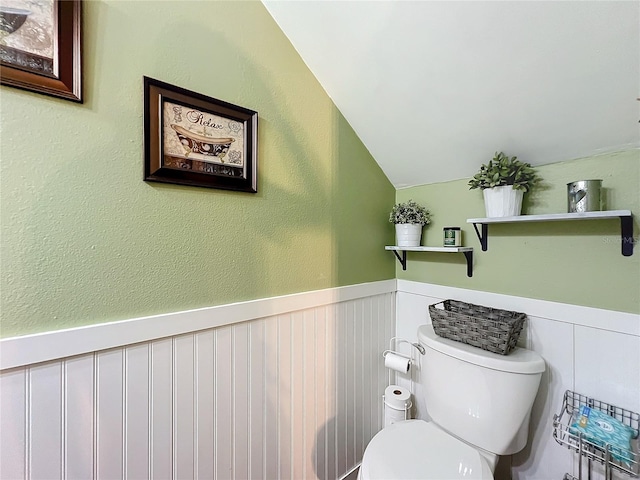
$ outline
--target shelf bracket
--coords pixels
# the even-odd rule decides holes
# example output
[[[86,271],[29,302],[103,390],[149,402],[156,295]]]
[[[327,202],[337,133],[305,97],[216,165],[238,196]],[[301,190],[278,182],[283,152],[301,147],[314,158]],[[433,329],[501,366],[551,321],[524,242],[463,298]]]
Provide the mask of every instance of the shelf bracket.
[[[463,253],[466,259],[467,263],[467,276],[472,278],[473,274],[473,251],[465,251],[461,253]]]
[[[632,216],[620,216],[621,226],[621,236],[622,248],[621,246],[623,256],[631,256],[633,253],[634,244],[633,231],[633,220]]]
[[[479,231],[476,223],[473,223],[474,228],[476,232],[478,238],[481,244],[482,251],[487,251],[488,229],[488,224],[484,223],[480,224],[481,226],[481,232]]]
[[[407,252],[404,250],[400,251],[402,252],[402,256],[401,257],[397,250],[393,250],[394,255],[396,256],[402,267],[402,270],[406,270],[406,258]]]

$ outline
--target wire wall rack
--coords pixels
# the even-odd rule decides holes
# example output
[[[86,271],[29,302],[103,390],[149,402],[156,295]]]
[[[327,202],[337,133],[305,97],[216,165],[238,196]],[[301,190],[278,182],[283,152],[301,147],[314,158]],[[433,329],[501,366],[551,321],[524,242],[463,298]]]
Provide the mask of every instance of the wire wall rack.
[[[640,428],[640,414],[567,390],[563,398],[562,411],[553,417],[553,436],[557,443],[564,446],[580,455],[578,466],[578,477],[568,474],[564,476],[563,480],[582,480],[586,478],[591,479],[592,461],[604,465],[605,479],[611,480],[614,470],[636,478],[640,473],[640,456],[639,452],[640,442],[639,436]],[[574,412],[579,410],[581,405],[585,405],[591,408],[603,412],[635,430],[635,438],[631,440],[630,450],[617,450],[620,458],[620,453],[629,461],[622,461],[613,457],[609,443],[603,446],[593,443],[585,438],[583,434],[575,433],[570,427]],[[587,477],[583,477],[583,462],[586,458],[587,466]]]

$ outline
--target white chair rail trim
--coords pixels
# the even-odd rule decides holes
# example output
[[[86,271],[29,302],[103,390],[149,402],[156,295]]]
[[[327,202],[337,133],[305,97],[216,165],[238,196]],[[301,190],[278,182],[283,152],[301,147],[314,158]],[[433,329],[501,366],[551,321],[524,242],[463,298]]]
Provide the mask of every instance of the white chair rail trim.
[[[406,293],[444,299],[452,299],[514,311],[523,312],[532,317],[540,317],[556,321],[636,336],[640,336],[640,315],[636,314],[543,300],[488,292],[405,280],[397,280],[398,292]]]
[[[251,320],[258,318],[282,314],[309,308],[352,300],[396,291],[396,280],[392,279],[281,296],[189,310],[67,329],[15,337],[0,340],[0,370],[4,370],[76,355],[128,345]]]

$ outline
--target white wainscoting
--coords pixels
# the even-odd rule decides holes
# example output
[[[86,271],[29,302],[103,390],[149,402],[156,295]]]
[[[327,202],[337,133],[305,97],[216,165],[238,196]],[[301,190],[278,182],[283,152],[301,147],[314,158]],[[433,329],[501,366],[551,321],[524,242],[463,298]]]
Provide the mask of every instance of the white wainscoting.
[[[381,354],[395,330],[395,280],[391,280],[174,314],[3,340],[0,382],[0,479],[195,479],[338,479],[358,464],[369,440],[382,426],[381,396],[388,378]]]
[[[564,447],[557,444],[552,437],[552,414],[560,412],[564,391],[568,389],[640,413],[640,316],[626,313],[491,293],[402,280],[398,280],[396,335],[417,341],[417,326],[431,322],[428,312],[428,305],[450,298],[483,305],[528,313],[528,319],[520,338],[519,345],[538,352],[545,359],[547,367],[533,408],[528,446],[507,460],[507,476],[517,480],[541,480],[560,479],[568,472],[577,476],[577,456]],[[417,417],[426,419],[425,408],[420,395],[429,395],[415,384],[417,396]],[[604,479],[601,466],[596,465],[591,479]],[[397,382],[401,385],[410,385],[410,378],[398,374]],[[613,475],[620,479],[629,477]]]

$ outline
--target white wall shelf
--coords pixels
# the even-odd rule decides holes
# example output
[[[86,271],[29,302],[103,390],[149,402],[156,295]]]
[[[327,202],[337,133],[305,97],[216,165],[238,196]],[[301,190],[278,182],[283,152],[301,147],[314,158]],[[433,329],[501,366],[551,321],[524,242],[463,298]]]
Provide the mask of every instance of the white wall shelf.
[[[537,215],[525,215],[505,217],[495,217],[467,219],[467,223],[472,223],[482,247],[482,251],[487,251],[488,225],[495,223],[545,222],[554,221],[593,220],[612,219],[619,218],[621,223],[621,248],[623,256],[631,256],[633,253],[634,242],[633,235],[633,216],[631,210],[613,210],[609,211],[584,212],[576,213],[545,214]],[[481,230],[480,232],[477,225],[481,225]]]
[[[406,251],[425,252],[454,253],[463,253],[467,262],[467,276],[472,278],[473,270],[473,247],[437,247],[419,246],[415,247],[393,246],[385,246],[385,250],[393,251],[393,252],[402,266],[402,270],[406,270]]]

